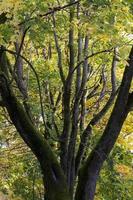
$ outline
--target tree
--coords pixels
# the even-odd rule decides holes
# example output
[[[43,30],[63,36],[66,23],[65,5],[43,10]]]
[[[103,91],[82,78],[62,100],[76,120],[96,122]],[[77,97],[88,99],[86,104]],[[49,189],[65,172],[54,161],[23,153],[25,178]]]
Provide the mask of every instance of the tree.
[[[44,185],[46,192],[44,198],[48,200],[93,200],[95,194],[96,184],[99,174],[104,162],[107,158],[113,147],[120,133],[123,124],[128,114],[132,110],[133,102],[133,93],[130,92],[133,73],[133,49],[132,47],[126,65],[121,83],[119,87],[116,78],[115,70],[120,58],[119,52],[123,44],[125,51],[129,51],[124,46],[126,38],[120,37],[125,30],[125,33],[129,31],[120,19],[123,17],[122,13],[125,8],[127,22],[130,23],[130,7],[122,2],[118,8],[119,0],[112,4],[107,1],[102,1],[86,2],[70,0],[69,4],[58,5],[53,1],[46,3],[40,3],[38,11],[38,1],[27,1],[19,7],[19,11],[11,14],[4,8],[1,17],[2,30],[13,30],[16,25],[16,17],[18,17],[17,26],[19,25],[18,32],[22,39],[16,37],[9,48],[6,47],[9,40],[13,41],[11,33],[3,36],[5,40],[0,50],[0,82],[1,106],[6,108],[11,120],[20,136],[32,151],[38,160],[42,172]],[[89,155],[86,153],[94,126],[99,122],[109,109],[116,97],[116,100],[110,116],[101,137]],[[30,90],[27,85],[33,84],[34,89],[35,79],[37,79],[37,86],[40,94],[35,99],[34,106],[30,105]],[[42,65],[48,66],[57,60],[58,73],[51,69],[47,72],[42,67]],[[32,62],[39,67],[36,70],[28,58],[28,47],[33,45],[31,54],[36,60]],[[34,73],[35,77],[30,77],[25,81],[22,75],[27,73],[27,64]],[[53,146],[54,138],[60,146],[56,154]],[[87,102],[90,100],[94,104],[88,108],[92,111],[87,111]],[[63,12],[62,16],[65,22],[61,23],[59,11]],[[7,53],[14,55],[14,66],[11,57],[7,57]],[[34,111],[35,106],[40,103],[40,110]],[[111,78],[108,83],[106,79],[106,71]],[[50,41],[47,36],[43,44],[44,34],[49,35]],[[41,83],[37,71],[45,77],[41,77]],[[58,95],[54,90],[53,85],[56,91],[61,86]],[[121,60],[120,65],[123,65],[124,55]],[[59,35],[59,30],[62,30],[62,36]],[[28,10],[33,8],[33,14]],[[69,11],[68,15],[65,11],[65,8]],[[11,0],[12,10],[14,5]],[[65,50],[63,55],[62,46]],[[108,93],[106,88],[111,89]],[[21,14],[25,15],[23,20]],[[38,59],[41,53],[41,60]],[[105,103],[105,96],[108,99]],[[102,47],[102,51],[97,50]],[[56,80],[52,77],[56,75]],[[38,63],[41,62],[40,68]],[[42,21],[46,18],[46,22]],[[52,50],[50,46],[54,46]],[[99,70],[98,66],[100,66],[100,74]],[[96,98],[92,101],[92,97]],[[39,124],[37,130],[36,125]],[[110,13],[110,6],[112,10]],[[88,88],[90,83],[90,90]],[[46,47],[45,43],[49,46]],[[50,10],[44,13],[48,9]],[[97,56],[97,62],[95,56]]]

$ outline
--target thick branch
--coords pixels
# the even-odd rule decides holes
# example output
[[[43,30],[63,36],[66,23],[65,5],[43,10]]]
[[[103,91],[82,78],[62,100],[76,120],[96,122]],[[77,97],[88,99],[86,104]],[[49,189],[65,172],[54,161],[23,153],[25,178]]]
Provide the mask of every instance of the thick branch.
[[[116,79],[115,70],[117,63],[116,51],[114,51],[114,54],[112,63],[111,72],[111,76],[112,90],[109,98],[107,102],[104,107],[100,110],[100,112],[95,115],[91,120],[84,131],[81,137],[81,141],[79,147],[76,158],[76,165],[75,163],[76,170],[75,168],[76,174],[77,174],[85,151],[87,146],[87,144],[91,134],[93,126],[95,126],[99,121],[106,113],[108,111],[114,100],[114,99],[118,92],[118,90],[116,90]]]
[[[64,121],[63,132],[61,136],[61,141],[62,139],[61,146],[61,157],[60,155],[61,160],[61,164],[64,171],[66,174],[67,169],[66,168],[67,164],[67,160],[68,144],[68,140],[70,133],[70,127],[71,117],[70,108],[71,90],[72,80],[73,76],[70,76],[74,67],[74,31],[72,23],[74,16],[74,8],[72,7],[70,7],[70,20],[69,39],[69,57],[70,61],[68,74],[66,79],[64,87],[63,102],[63,113]],[[75,3],[75,0],[70,0],[70,4],[71,4]]]
[[[35,76],[37,82],[39,94],[40,101],[41,113],[43,121],[45,128],[46,128],[45,118],[44,113],[43,107],[42,96],[41,87],[39,77],[35,69],[29,60],[22,55],[20,54],[19,56],[25,61],[33,72]],[[6,51],[15,56],[16,54],[17,56],[17,53],[11,50],[5,49],[4,47],[3,51]],[[6,69],[5,67],[4,69]]]
[[[131,82],[133,77],[133,46],[132,48],[129,57],[129,66],[126,66],[123,76],[122,82],[121,84],[119,93],[113,110],[107,125],[101,138],[94,149],[91,153],[82,169],[80,174],[79,175],[79,181],[76,194],[76,200],[93,200],[94,198],[96,183],[99,173],[104,161],[108,158],[107,157],[112,149],[118,137],[123,124],[128,114],[129,110],[128,108],[129,102],[130,97],[129,92],[131,86]]]
[[[17,77],[15,77],[16,82],[20,91],[22,94],[25,100],[28,96],[27,92],[26,83],[24,82],[23,71],[23,62],[21,57],[19,56],[17,61],[16,62],[16,67],[15,72],[16,70]],[[19,43],[17,42],[15,42],[15,47],[17,55],[19,54],[20,56],[19,47]]]
[[[76,139],[78,131],[78,124],[79,110],[79,106],[80,100],[84,91],[86,85],[87,79],[88,66],[88,62],[86,59],[83,66],[82,80],[81,85],[75,99],[73,108],[72,119],[72,129],[71,131],[69,144],[68,149],[68,155],[67,170],[69,183],[71,184],[71,188],[73,183],[73,182],[75,178],[75,155]],[[86,56],[88,53],[88,44],[89,40],[87,35],[85,38],[85,45],[84,50]]]
[[[11,87],[9,85],[8,79],[1,69],[0,80],[0,93],[5,104],[7,110],[12,121],[20,135],[36,156],[41,166],[42,172],[44,176],[44,181],[47,192],[47,196],[52,200],[59,199],[61,200],[65,198],[67,200],[69,199],[69,196],[65,180],[62,169],[61,169],[55,156],[51,149],[50,145],[47,142],[40,133],[39,133],[31,122],[24,109],[20,102],[18,101],[13,92]],[[60,198],[58,194],[58,193],[60,193]]]

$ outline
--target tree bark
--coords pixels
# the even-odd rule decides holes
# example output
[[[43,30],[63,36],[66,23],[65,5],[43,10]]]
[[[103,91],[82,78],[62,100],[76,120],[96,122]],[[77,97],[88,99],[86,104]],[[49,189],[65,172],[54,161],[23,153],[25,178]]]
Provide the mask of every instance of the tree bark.
[[[3,59],[3,52],[5,56],[5,52],[4,52],[1,47],[0,54],[0,93],[4,102],[9,115],[18,132],[24,141],[30,148],[39,161],[41,167],[44,183],[44,184],[46,191],[47,200],[71,200],[68,190],[64,174],[50,146],[47,141],[43,138],[42,134],[37,130],[36,129],[29,118],[22,105],[17,99],[15,96],[9,83],[9,81],[6,75],[2,69],[2,66],[4,66]]]
[[[73,76],[71,75],[74,68],[75,57],[74,50],[74,30],[72,25],[70,25],[69,34],[69,45],[68,43],[69,51],[69,58],[70,62],[69,65],[69,69],[67,77],[65,81],[64,87],[63,100],[63,121],[64,126],[63,127],[63,132],[61,136],[61,141],[60,145],[61,151],[60,157],[61,163],[62,168],[65,174],[67,174],[67,182],[69,182],[69,177],[67,166],[68,151],[68,147],[69,139],[71,128],[71,88],[72,84]],[[70,7],[70,14],[69,19],[70,23],[72,23],[74,16],[74,9],[76,8]],[[76,1],[74,0],[70,0],[70,4],[72,4]],[[69,183],[67,184],[70,185]]]
[[[92,200],[94,199],[96,184],[97,178],[98,180],[99,173],[104,161],[106,160],[114,145],[118,137],[123,124],[130,110],[132,105],[133,95],[129,93],[130,88],[132,79],[133,77],[133,46],[132,48],[129,57],[128,64],[130,65],[126,66],[126,67],[124,72],[122,81],[117,99],[109,120],[104,132],[101,138],[98,143],[94,149],[91,153],[86,162],[80,171],[79,176],[79,180],[77,188],[75,200]]]
[[[80,142],[76,157],[75,166],[75,176],[77,176],[78,171],[83,157],[88,145],[88,142],[90,138],[92,131],[93,128],[106,113],[109,109],[113,102],[118,92],[118,90],[116,90],[116,78],[115,71],[117,64],[117,50],[115,49],[112,63],[111,72],[111,76],[112,90],[110,96],[108,100],[104,106],[90,121],[86,128],[83,132],[81,138],[81,142]],[[97,85],[94,89],[94,92],[97,87]]]

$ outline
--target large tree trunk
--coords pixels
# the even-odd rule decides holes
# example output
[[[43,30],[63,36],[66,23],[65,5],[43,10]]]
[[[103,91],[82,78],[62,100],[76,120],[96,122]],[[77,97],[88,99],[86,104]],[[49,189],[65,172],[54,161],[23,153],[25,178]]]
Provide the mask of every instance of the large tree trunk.
[[[29,117],[25,111],[22,105],[17,99],[15,96],[9,83],[8,77],[3,70],[3,66],[7,67],[5,62],[6,58],[6,56],[3,47],[0,50],[0,93],[2,97],[2,99],[12,121],[21,137],[22,137],[24,141],[30,148],[34,154],[37,158],[40,164],[43,176],[44,184],[46,190],[46,194],[47,200],[70,200],[70,196],[68,190],[64,174],[50,146],[47,142],[43,137],[41,133],[36,130]]]
[[[101,138],[96,146],[88,158],[87,161],[80,171],[79,176],[79,180],[76,193],[76,200],[93,200],[94,198],[97,179],[102,166],[104,161],[106,160],[114,145],[118,137],[123,124],[130,110],[133,105],[133,93],[130,94],[129,92],[133,75],[133,47],[132,47],[129,58],[129,64],[125,69],[119,93],[113,110],[111,114],[110,118],[103,134]]]
[[[9,62],[7,62],[5,53],[3,48],[1,46],[0,53],[0,92],[2,99],[12,121],[16,128],[18,132],[25,142],[30,148],[34,154],[37,158],[40,164],[43,176],[44,184],[46,191],[45,200],[71,200],[70,194],[63,171],[60,166],[55,155],[47,141],[43,138],[42,134],[36,130],[29,117],[25,111],[22,105],[15,96],[9,82],[8,69]],[[119,93],[113,110],[107,125],[103,134],[101,138],[84,165],[80,171],[78,179],[78,184],[76,192],[75,200],[93,200],[94,198],[97,179],[103,163],[107,158],[115,143],[117,139],[123,124],[130,110],[133,105],[133,93],[129,93],[131,83],[133,75],[133,47],[129,57],[129,65],[125,69]]]

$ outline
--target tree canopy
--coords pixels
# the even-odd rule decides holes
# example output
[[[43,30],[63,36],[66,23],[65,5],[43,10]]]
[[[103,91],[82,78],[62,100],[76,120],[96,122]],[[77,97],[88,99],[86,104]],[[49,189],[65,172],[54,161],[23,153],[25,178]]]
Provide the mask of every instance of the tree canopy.
[[[132,0],[53,0],[46,1],[36,0],[2,0],[0,4],[0,128],[0,177],[1,181],[0,186],[0,198],[6,198],[12,200],[39,200],[43,199],[48,200],[113,200],[115,199],[132,200],[132,172],[131,159],[132,155],[133,129],[133,84],[132,80],[133,76],[133,4]]]

